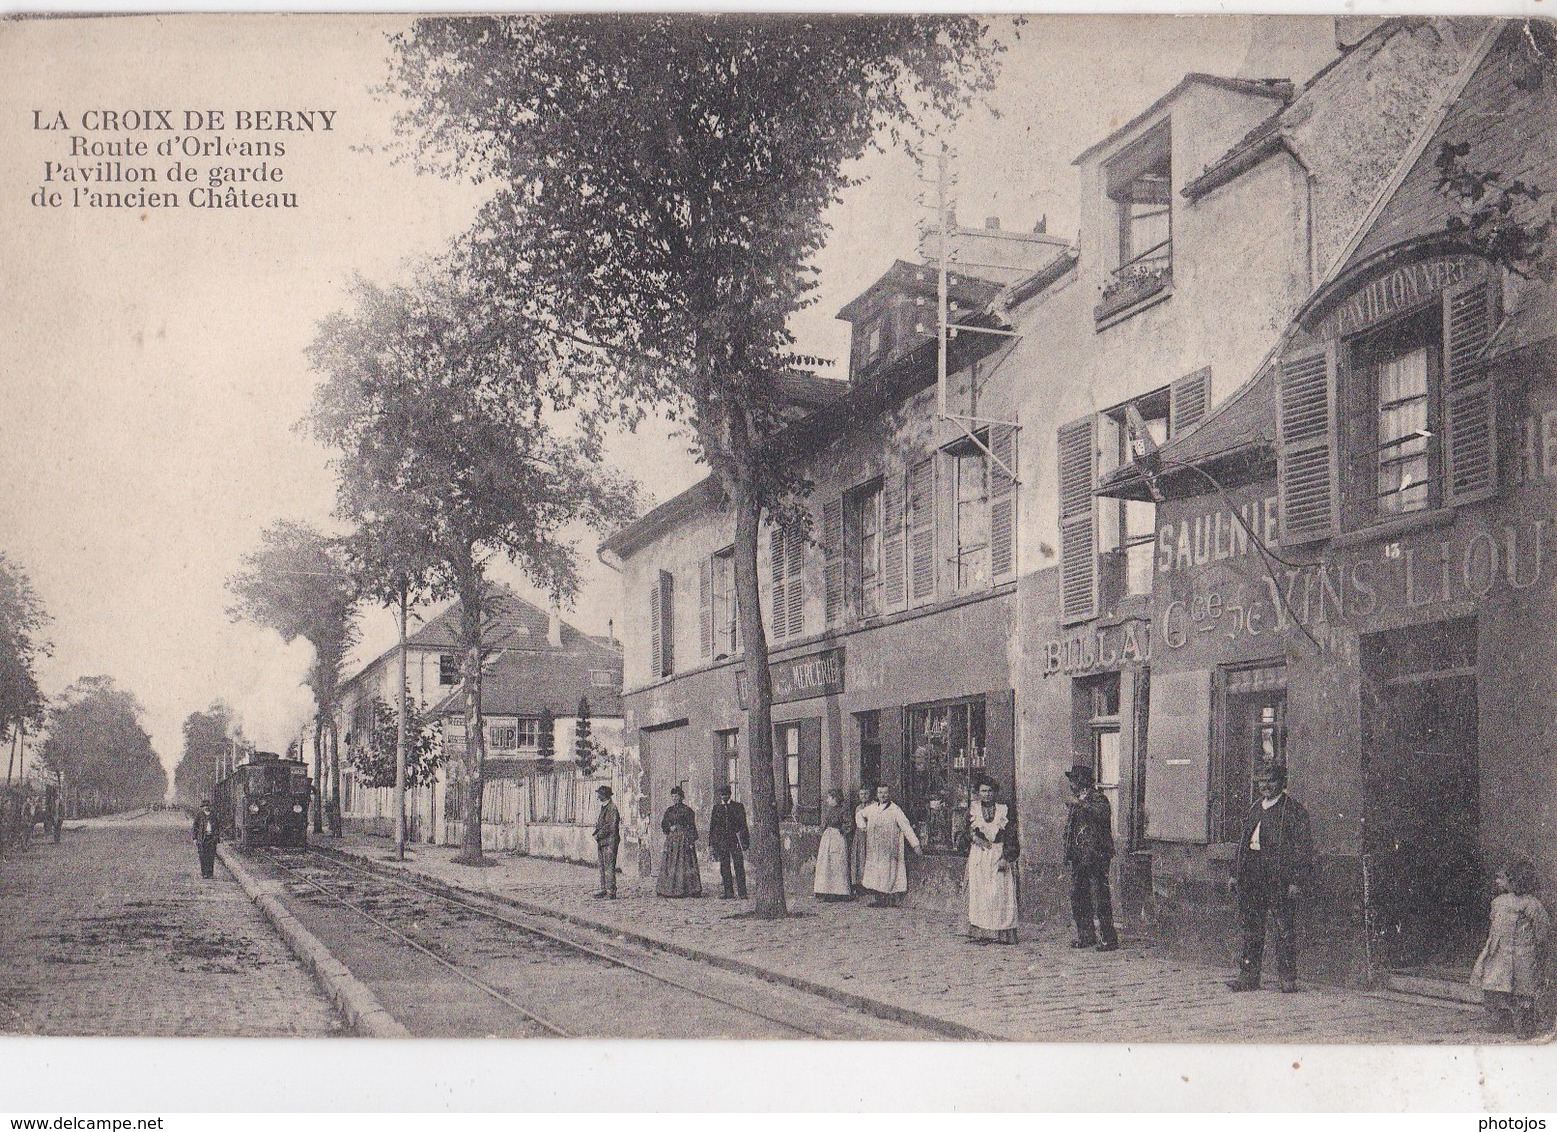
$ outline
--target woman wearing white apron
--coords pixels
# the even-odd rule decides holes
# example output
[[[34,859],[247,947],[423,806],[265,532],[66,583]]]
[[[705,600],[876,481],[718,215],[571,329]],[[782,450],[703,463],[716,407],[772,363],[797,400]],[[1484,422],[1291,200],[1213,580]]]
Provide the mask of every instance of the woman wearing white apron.
[[[1007,806],[994,801],[998,789],[992,780],[984,779],[979,784],[977,798],[969,808],[970,846],[967,873],[969,940],[975,942],[1016,943],[1017,900],[1014,863],[1019,855],[1015,821]]]

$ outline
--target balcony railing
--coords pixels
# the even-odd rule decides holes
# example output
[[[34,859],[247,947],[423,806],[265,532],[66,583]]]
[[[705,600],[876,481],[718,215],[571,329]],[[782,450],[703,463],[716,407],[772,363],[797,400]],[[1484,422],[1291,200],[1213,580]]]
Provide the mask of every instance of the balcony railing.
[[[1095,320],[1102,321],[1170,287],[1172,282],[1171,238],[1147,249],[1116,269],[1102,289],[1101,299],[1094,311]]]

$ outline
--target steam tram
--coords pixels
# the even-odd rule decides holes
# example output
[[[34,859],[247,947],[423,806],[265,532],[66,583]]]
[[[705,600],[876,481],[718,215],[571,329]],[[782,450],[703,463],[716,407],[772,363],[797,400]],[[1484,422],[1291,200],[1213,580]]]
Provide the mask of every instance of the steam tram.
[[[310,800],[310,781],[305,763],[294,759],[286,759],[272,752],[254,752],[250,759],[217,783],[215,806],[219,828],[224,837],[237,841],[240,847],[275,845],[301,847],[307,844],[307,823]]]

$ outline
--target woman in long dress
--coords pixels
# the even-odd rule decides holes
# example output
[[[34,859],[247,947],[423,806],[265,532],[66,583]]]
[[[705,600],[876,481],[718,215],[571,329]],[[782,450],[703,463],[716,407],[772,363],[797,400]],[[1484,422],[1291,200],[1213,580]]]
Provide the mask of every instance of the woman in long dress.
[[[968,816],[970,845],[967,872],[969,941],[1013,944],[1017,942],[1016,922],[1017,908],[1014,863],[1020,855],[1015,820],[1005,805],[994,800],[999,789],[993,781],[986,779],[979,783],[976,800],[971,803]]]
[[[850,855],[848,843],[848,833],[853,831],[854,819],[838,790],[830,790],[827,795],[827,808],[824,818],[824,826],[817,854],[814,878],[814,893],[819,900],[829,901],[846,900],[852,895],[850,876]]]
[[[850,873],[851,889],[856,895],[863,890],[863,876],[867,846],[867,839],[858,832],[863,828],[861,820],[863,810],[872,803],[872,789],[866,785],[860,785],[857,791],[857,801],[854,808],[855,826],[851,829],[850,844]]]
[[[657,895],[664,897],[697,897],[702,895],[701,875],[696,850],[697,835],[696,816],[692,809],[684,804],[682,789],[676,786],[671,792],[673,803],[665,812],[662,821],[662,830],[666,837],[661,866],[656,885]]]

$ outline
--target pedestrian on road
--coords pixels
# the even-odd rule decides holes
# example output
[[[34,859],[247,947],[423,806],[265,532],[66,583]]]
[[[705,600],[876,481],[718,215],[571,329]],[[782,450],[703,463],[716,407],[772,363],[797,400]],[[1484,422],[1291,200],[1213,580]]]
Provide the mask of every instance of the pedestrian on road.
[[[1534,869],[1528,861],[1519,858],[1498,871],[1495,881],[1499,894],[1492,900],[1489,935],[1471,973],[1471,985],[1481,989],[1492,1032],[1514,1032],[1520,1037],[1533,1037],[1537,1029],[1534,1006],[1543,984],[1542,952],[1550,929],[1550,918],[1544,904],[1534,895],[1537,885]]]
[[[594,898],[617,899],[617,859],[620,843],[621,820],[619,811],[612,800],[613,790],[609,785],[601,785],[596,792],[601,805],[593,835],[597,845],[600,875],[600,889],[594,894]]]
[[[854,828],[854,818],[840,791],[835,789],[828,792],[823,831],[818,848],[814,874],[813,890],[817,899],[825,901],[848,900],[852,895],[850,872],[851,864],[849,837]]]
[[[709,844],[719,863],[722,886],[721,899],[747,899],[747,887],[743,853],[749,849],[749,831],[746,813],[742,804],[732,800],[732,789],[728,784],[720,788],[721,800],[712,807],[709,828]]]
[[[1110,952],[1118,949],[1118,939],[1113,918],[1108,872],[1115,850],[1112,826],[1112,810],[1107,798],[1096,786],[1093,768],[1088,764],[1076,764],[1065,774],[1074,796],[1069,805],[1064,842],[1064,861],[1071,869],[1071,905],[1078,938],[1070,944],[1074,948],[1094,947],[1099,951]]]
[[[889,785],[879,784],[876,788],[876,800],[861,810],[857,821],[859,832],[856,837],[867,842],[866,857],[862,877],[863,887],[873,894],[871,907],[900,907],[907,889],[907,876],[904,843],[910,845],[916,854],[923,854],[920,842],[911,824],[901,808],[891,801]]]
[[[1316,870],[1310,819],[1304,807],[1286,793],[1286,767],[1275,763],[1262,765],[1256,772],[1256,786],[1260,795],[1248,811],[1238,845],[1231,885],[1237,895],[1241,940],[1240,975],[1226,985],[1234,991],[1254,991],[1260,986],[1267,917],[1274,920],[1278,976],[1282,993],[1297,992],[1295,926],[1297,900]]]
[[[863,828],[860,822],[863,810],[873,803],[873,792],[870,786],[861,784],[857,789],[856,795],[857,800],[854,809],[854,823],[850,828],[850,872],[851,892],[856,895],[863,891],[863,877],[867,848],[867,839],[859,834],[859,830]]]
[[[684,804],[684,791],[678,786],[671,790],[672,804],[665,812],[662,819],[662,831],[666,836],[660,872],[656,885],[657,894],[664,897],[700,897],[702,893],[700,868],[696,852],[697,830],[694,810]]]
[[[984,777],[977,787],[977,797],[970,806],[968,816],[970,848],[967,869],[969,940],[978,943],[993,941],[1003,944],[1016,944],[1017,899],[1014,864],[1019,855],[1016,822],[1005,804],[997,802],[998,784]]]
[[[193,839],[197,847],[202,878],[210,878],[214,877],[214,865],[219,834],[217,820],[210,801],[203,801],[193,823]]]

